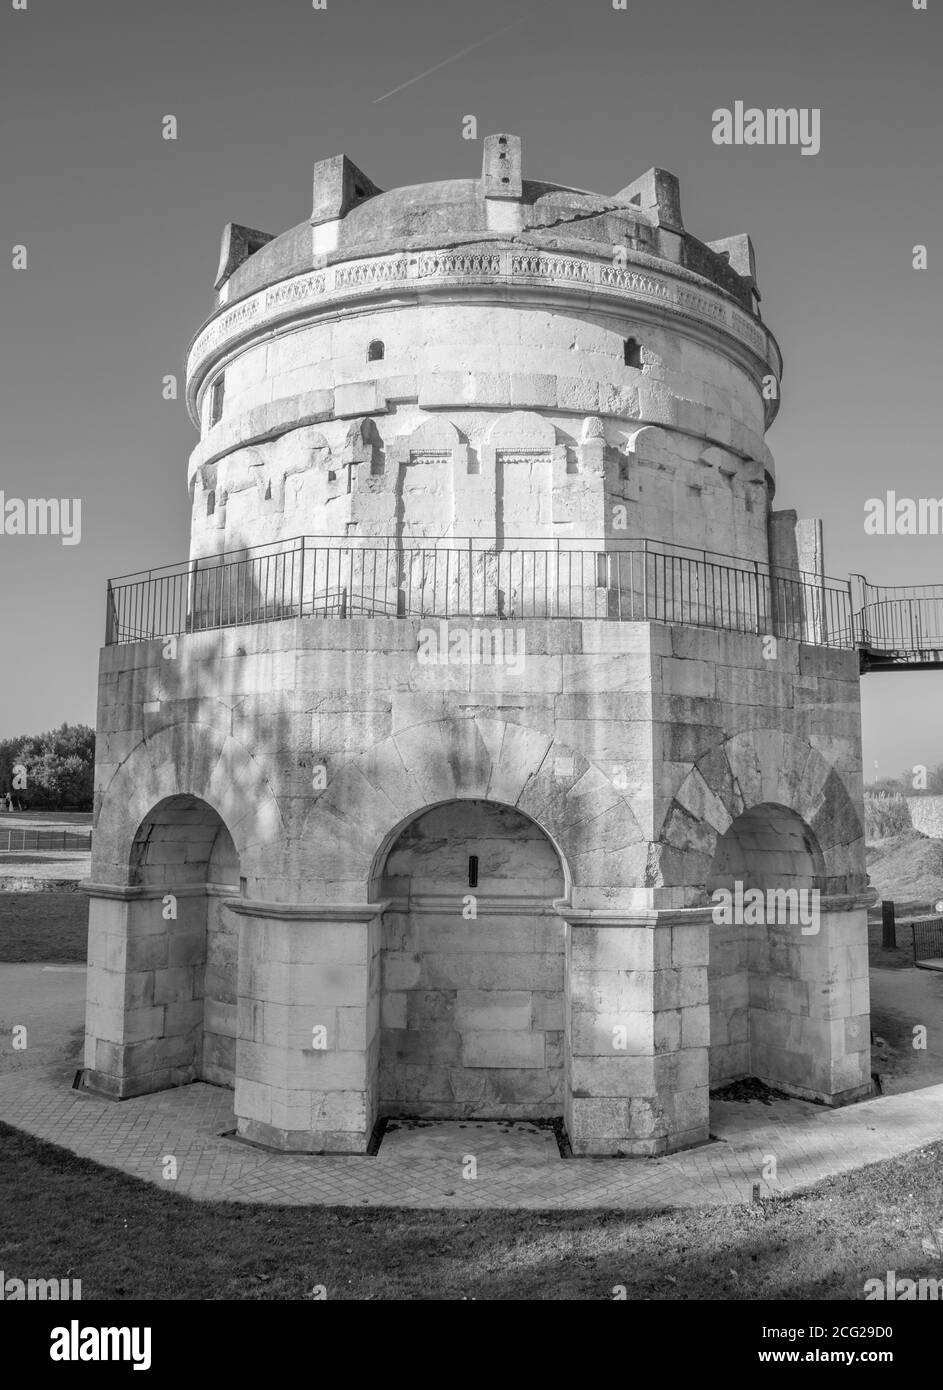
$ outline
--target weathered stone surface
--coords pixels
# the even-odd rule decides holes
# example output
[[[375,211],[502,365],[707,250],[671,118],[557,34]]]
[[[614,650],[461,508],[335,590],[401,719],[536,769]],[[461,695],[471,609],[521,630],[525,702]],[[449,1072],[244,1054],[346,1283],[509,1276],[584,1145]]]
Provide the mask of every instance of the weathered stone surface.
[[[152,608],[130,611],[101,661],[86,1059],[91,1084],[116,1097],[199,1078],[233,1087],[240,1134],[291,1151],[364,1152],[378,1114],[565,1116],[576,1153],[657,1154],[707,1137],[707,1082],[751,1073],[824,1101],[856,1092],[866,1080],[866,931],[861,903],[821,911],[816,935],[788,923],[708,925],[702,909],[733,883],[850,894],[865,886],[855,654],[821,649],[821,620],[800,595],[780,616],[809,641],[766,643],[763,581],[768,561],[822,563],[817,527],[769,510],[766,377],[780,375],[779,351],[757,314],[753,254],[737,239],[706,246],[686,234],[674,177],[654,169],[610,199],[524,180],[517,136],[488,136],[482,178],[383,193],[343,156],[317,164],[312,221],[228,259],[218,307],[189,354],[187,400],[202,437],[190,460],[192,565]],[[168,600],[176,643],[136,632]]]

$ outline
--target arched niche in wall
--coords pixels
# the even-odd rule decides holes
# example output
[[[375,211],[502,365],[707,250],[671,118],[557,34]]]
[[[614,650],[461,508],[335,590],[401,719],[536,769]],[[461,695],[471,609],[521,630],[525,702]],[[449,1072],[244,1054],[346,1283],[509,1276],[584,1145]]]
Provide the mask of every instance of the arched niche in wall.
[[[558,445],[556,430],[552,423],[536,412],[514,411],[499,417],[492,426],[482,449],[482,470],[494,475],[496,539],[500,545],[507,539],[536,537],[553,525],[553,487],[566,472],[566,446]]]
[[[643,469],[663,471],[668,468],[667,436],[663,430],[656,426],[644,426],[628,434],[620,451],[618,493],[622,501],[638,501],[640,497],[640,476]]]

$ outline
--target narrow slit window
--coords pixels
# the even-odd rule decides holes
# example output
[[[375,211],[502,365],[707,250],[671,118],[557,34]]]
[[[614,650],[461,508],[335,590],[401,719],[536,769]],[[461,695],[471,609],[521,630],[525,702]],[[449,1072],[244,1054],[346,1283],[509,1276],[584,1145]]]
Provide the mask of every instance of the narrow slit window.
[[[478,886],[478,872],[479,860],[477,855],[470,855],[468,861],[468,886],[473,888]]]
[[[210,402],[210,417],[209,422],[211,427],[218,423],[222,416],[225,391],[225,373],[222,373],[213,383]]]

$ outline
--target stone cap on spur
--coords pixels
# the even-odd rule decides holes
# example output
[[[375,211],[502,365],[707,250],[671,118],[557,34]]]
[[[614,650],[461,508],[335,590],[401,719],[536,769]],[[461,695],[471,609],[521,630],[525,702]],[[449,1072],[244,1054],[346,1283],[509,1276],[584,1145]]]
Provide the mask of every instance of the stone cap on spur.
[[[312,214],[305,222],[277,236],[232,222],[224,230],[216,283],[219,302],[192,340],[187,356],[187,402],[192,421],[199,427],[201,392],[216,367],[242,346],[295,325],[375,302],[407,307],[423,296],[520,298],[554,311],[593,308],[685,330],[724,350],[757,380],[782,377],[782,357],[774,338],[761,320],[752,243],[745,235],[705,244],[684,230],[677,177],[653,168],[612,196],[523,178],[520,138],[497,134],[484,139],[482,177],[423,183],[382,192],[346,155],[336,156],[314,165]],[[778,407],[778,394],[769,406],[769,424]]]
[[[303,222],[275,237],[231,222],[226,228],[215,287],[220,293],[220,302],[229,304],[271,284],[312,269],[355,258],[504,238],[549,250],[580,252],[611,260],[617,248],[623,248],[630,263],[640,257],[666,261],[718,287],[749,313],[759,316],[753,247],[745,235],[704,244],[683,227],[678,178],[656,167],[611,195],[523,178],[521,138],[500,133],[484,137],[481,177],[418,183],[384,192],[343,153],[314,164],[311,216]]]

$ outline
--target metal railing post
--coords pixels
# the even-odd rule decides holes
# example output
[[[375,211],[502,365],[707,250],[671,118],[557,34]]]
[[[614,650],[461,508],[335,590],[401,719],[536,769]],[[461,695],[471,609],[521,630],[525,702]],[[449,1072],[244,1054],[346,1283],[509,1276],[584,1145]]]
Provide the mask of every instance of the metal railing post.
[[[648,569],[647,565],[648,553],[648,544],[647,539],[643,541],[642,558],[642,618],[645,622],[649,620],[648,588]]]
[[[195,613],[196,601],[196,574],[199,561],[195,559],[188,562],[187,590],[186,603],[186,631],[194,631],[196,627],[196,617]]]
[[[865,618],[867,582],[862,575],[853,572],[849,577],[847,583],[849,607],[849,619],[852,645],[866,642]],[[856,611],[855,605],[855,588],[856,582],[859,587],[860,608]]]
[[[554,596],[552,610],[552,615],[558,617],[560,612],[560,538],[558,535],[555,539],[554,585]]]

